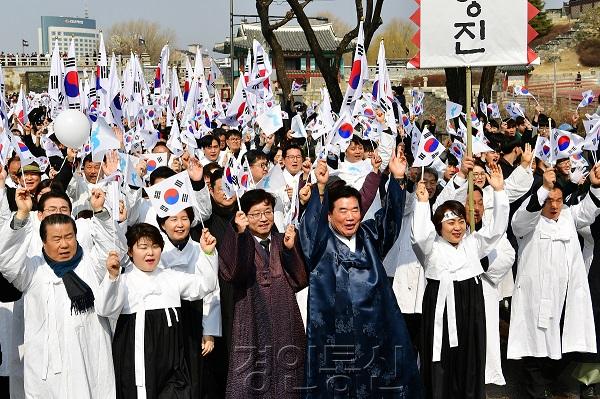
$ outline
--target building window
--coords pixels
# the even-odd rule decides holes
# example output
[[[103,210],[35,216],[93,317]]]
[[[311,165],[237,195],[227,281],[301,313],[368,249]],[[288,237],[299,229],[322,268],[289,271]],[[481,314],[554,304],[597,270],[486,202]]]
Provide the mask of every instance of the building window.
[[[300,70],[304,70],[308,69],[306,67],[306,59],[305,57],[301,57],[300,60]]]
[[[310,60],[310,69],[311,71],[315,71],[316,69],[316,61],[314,57],[311,57]]]

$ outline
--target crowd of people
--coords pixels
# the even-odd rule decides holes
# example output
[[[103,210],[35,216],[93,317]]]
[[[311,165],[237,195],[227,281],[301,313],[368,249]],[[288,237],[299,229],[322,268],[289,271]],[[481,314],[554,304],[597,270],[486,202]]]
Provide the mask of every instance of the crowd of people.
[[[600,363],[596,354],[600,312],[600,247],[593,245],[600,234],[600,167],[594,150],[578,153],[586,162],[585,173],[574,174],[570,156],[548,160],[537,156],[538,138],[550,137],[558,126],[538,105],[532,118],[522,116],[499,121],[480,113],[486,151],[458,158],[447,149],[429,166],[415,166],[413,131],[440,133],[433,118],[422,120],[412,115],[408,128],[400,119],[408,111],[401,87],[393,87],[402,100],[394,103],[398,125],[391,129],[381,108],[369,123],[381,127],[377,141],[365,136],[359,123],[341,152],[323,151],[323,138],[296,138],[288,123],[272,135],[253,125],[255,134],[216,122],[194,143],[176,152],[171,144],[172,123],[162,112],[152,120],[159,139],[134,150],[141,160],[131,170],[120,162],[136,124],[124,118],[122,127],[111,127],[122,148],[108,150],[98,159],[89,151],[65,147],[54,133],[50,110],[42,106],[29,111],[29,123],[21,123],[15,113],[5,124],[25,147],[7,153],[0,176],[0,337],[2,355],[0,397],[24,398],[485,398],[485,384],[505,385],[501,358],[521,360],[523,384],[530,398],[550,397],[552,384],[569,363],[576,363],[583,395],[593,395]],[[178,208],[159,208],[154,200],[163,196],[161,183],[189,179],[190,191],[176,194],[188,204]],[[299,116],[306,126],[319,115],[315,108],[301,103],[287,105],[289,119]],[[227,188],[233,181],[231,164],[244,165],[247,179],[233,195]],[[577,112],[559,130],[584,133]],[[36,159],[47,158],[48,163],[23,161],[24,148]],[[500,323],[509,323],[508,337],[500,335]],[[502,355],[500,342],[507,339],[507,352]],[[468,175],[475,183],[469,193]]]

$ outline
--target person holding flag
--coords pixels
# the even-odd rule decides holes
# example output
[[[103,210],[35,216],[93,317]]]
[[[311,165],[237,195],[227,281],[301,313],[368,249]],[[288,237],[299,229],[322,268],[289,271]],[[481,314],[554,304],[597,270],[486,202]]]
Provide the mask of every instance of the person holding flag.
[[[287,225],[284,234],[273,231],[275,197],[260,188],[245,193],[240,200],[241,208],[236,214],[234,224],[227,224],[225,234],[221,245],[219,274],[222,279],[232,284],[235,306],[233,314],[233,328],[232,345],[227,383],[226,398],[239,399],[255,396],[278,398],[299,398],[304,382],[304,360],[306,344],[306,337],[295,294],[308,285],[307,274],[295,228]]]

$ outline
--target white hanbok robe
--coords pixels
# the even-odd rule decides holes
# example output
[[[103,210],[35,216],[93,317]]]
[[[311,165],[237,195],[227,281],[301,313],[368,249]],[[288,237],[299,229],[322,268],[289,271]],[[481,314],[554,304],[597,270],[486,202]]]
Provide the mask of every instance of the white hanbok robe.
[[[542,187],[530,199],[526,200],[513,216],[512,227],[519,244],[518,269],[513,296],[507,355],[508,359],[519,359],[523,357],[548,357],[552,359],[560,359],[563,353],[574,352],[596,353],[596,343],[594,319],[586,270],[576,230],[591,224],[600,213],[600,209],[594,202],[589,193],[600,199],[600,189],[592,188],[587,196],[578,204],[571,207],[564,206],[557,221],[551,220],[541,215],[541,208],[548,195],[548,191]],[[531,201],[539,201],[535,211],[528,210]],[[562,334],[559,326],[564,307],[564,321]]]
[[[24,227],[14,230],[6,223],[0,232],[3,239],[0,243],[0,271],[15,287],[23,292],[25,329],[24,342],[18,349],[24,360],[24,386],[26,398],[55,399],[106,398],[115,396],[115,385],[111,349],[111,333],[108,319],[99,316],[93,311],[82,314],[72,314],[70,301],[62,280],[55,275],[40,252],[29,254],[29,246],[32,235],[32,224],[29,219]],[[92,250],[85,253],[75,272],[92,290],[96,298],[99,284],[105,273],[105,261],[108,252],[113,249],[112,239],[106,234],[95,238]]]

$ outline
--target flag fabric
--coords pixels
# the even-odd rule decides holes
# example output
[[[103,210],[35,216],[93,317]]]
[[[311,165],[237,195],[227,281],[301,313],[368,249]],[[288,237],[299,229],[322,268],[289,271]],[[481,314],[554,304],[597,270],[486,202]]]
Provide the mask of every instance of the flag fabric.
[[[456,118],[460,116],[462,112],[462,108],[463,108],[461,104],[455,103],[448,100],[446,100],[446,120],[448,120]]]
[[[362,96],[363,83],[369,78],[368,73],[368,66],[364,42],[363,20],[359,25],[358,38],[357,36],[356,48],[347,87],[341,109],[340,114],[345,111],[350,112],[351,104]]]
[[[513,95],[516,96],[529,96],[533,97],[533,96],[529,91],[528,89],[522,86],[516,85],[513,89]]]
[[[270,193],[275,193],[282,189],[281,188],[286,186],[286,184],[282,169],[278,165],[274,165],[269,171],[256,185],[256,189],[262,189]]]
[[[242,165],[240,174],[239,178],[240,188],[240,195],[244,193],[250,189],[250,183],[252,179],[252,177],[249,164],[247,159],[245,159],[243,164]]]
[[[120,149],[121,145],[120,141],[115,135],[112,129],[101,116],[92,124],[90,143],[92,150],[92,160],[95,162],[101,162],[104,156],[107,151]]]
[[[118,74],[116,63],[116,58],[114,54],[112,54],[110,63],[108,96],[107,96],[109,103],[108,108],[110,112],[107,111],[106,118],[107,122],[115,124],[124,131],[124,127],[122,122],[123,112],[121,98],[121,80]]]
[[[170,53],[168,44],[165,44],[161,50],[159,61],[157,68],[155,72],[154,87],[154,94],[158,95],[165,92],[167,88],[168,84],[169,71],[168,66]]]
[[[274,134],[278,130],[283,127],[283,122],[281,113],[281,109],[279,105],[276,105],[271,108],[268,108],[262,113],[256,117],[256,121],[265,134],[270,135]]]
[[[2,166],[6,166],[8,159],[9,159],[13,149],[11,141],[8,134],[6,133],[2,133],[4,134],[0,134],[0,163]]]
[[[147,168],[147,173],[145,178],[149,178],[150,174],[156,169],[161,166],[167,166],[168,157],[168,153],[152,153],[148,154],[143,154],[143,158],[146,160]]]
[[[184,171],[164,180],[159,183],[147,188],[146,191],[153,207],[159,217],[165,217],[172,216],[189,207],[193,206],[193,191],[188,172]]]
[[[505,107],[506,110],[509,114],[511,118],[515,119],[520,116],[525,117],[525,114],[520,104],[516,102],[509,102]]]
[[[397,129],[397,125],[392,105],[394,100],[394,98],[391,87],[391,83],[387,66],[384,42],[382,38],[379,48],[377,66],[378,64],[377,75],[373,87],[372,98],[383,111],[385,114],[385,122],[388,128],[394,133]],[[383,129],[374,128],[378,132]],[[374,113],[372,118],[375,118]],[[368,117],[370,115],[364,115]]]
[[[588,131],[584,140],[582,144],[582,149],[592,151],[597,151],[599,146],[600,136],[600,119],[598,119],[593,127]]]
[[[452,144],[448,149],[451,154],[459,161],[459,165],[461,163],[462,159],[467,152],[466,147],[463,143],[457,140],[454,140]]]
[[[179,157],[183,155],[184,152],[182,142],[181,142],[179,125],[176,118],[174,119],[171,128],[168,141],[166,145],[175,157]]]
[[[64,75],[64,65],[61,57],[57,40],[56,39],[51,58],[51,64],[49,76],[48,92],[51,103],[52,114],[55,118],[62,108],[64,104],[66,97],[64,86],[63,73]]]
[[[11,143],[15,151],[21,162],[22,167],[30,164],[36,161],[36,157],[32,154],[28,147],[24,144],[20,137],[12,135],[10,132],[6,132]]]
[[[578,106],[577,109],[582,108],[589,106],[593,102],[595,98],[594,94],[592,90],[589,90],[582,93],[582,100]]]
[[[25,124],[29,122],[28,117],[28,103],[26,95],[24,93],[22,85],[21,84],[17,102],[14,109],[14,113],[17,118],[21,124]]]
[[[344,112],[336,122],[334,126],[330,132],[326,141],[327,144],[326,147],[329,151],[331,145],[339,145],[341,151],[344,152],[347,148],[354,133],[354,127],[352,119],[348,113]]]
[[[227,109],[226,113],[226,117],[224,123],[230,126],[238,126],[240,118],[243,116],[247,109],[246,98],[246,92],[244,86],[244,79],[240,78],[237,85],[236,90]]]
[[[501,116],[499,107],[497,103],[492,103],[487,106],[491,114],[491,117],[495,119],[501,119]]]
[[[76,62],[75,43],[72,37],[69,47],[68,53],[64,63],[65,67],[64,82],[64,87],[68,108],[79,110],[81,107],[79,78],[76,66]]]
[[[208,76],[207,81],[208,90],[210,95],[215,95],[216,91],[216,81],[223,76],[221,71],[215,62],[211,57],[211,62],[210,71]]]
[[[109,69],[105,46],[102,32],[100,33],[99,52],[99,56],[96,71],[96,80],[95,85],[97,101],[96,109],[99,115],[105,118],[110,111],[110,100],[109,96],[110,88],[110,80]]]
[[[431,164],[434,160],[442,154],[445,150],[444,146],[436,139],[432,133],[425,129],[422,133],[420,138],[417,152],[415,154],[415,158],[414,162],[412,166],[415,167],[427,166]]]
[[[536,143],[534,150],[534,156],[539,159],[546,163],[550,163],[551,151],[550,143],[549,139],[538,135]]]
[[[299,83],[294,80],[292,82],[291,88],[291,92],[296,92],[301,90],[302,88],[302,84]]]
[[[477,135],[473,135],[472,142],[472,150],[473,154],[480,154],[488,152],[494,152],[494,150],[490,147]]]
[[[483,99],[481,102],[480,100],[479,106],[480,112],[487,116],[488,112],[488,106]]]
[[[551,160],[554,164],[559,159],[567,158],[576,153],[581,152],[584,139],[579,136],[566,131],[555,129],[550,136],[550,146],[552,151],[551,156]]]
[[[292,118],[291,123],[291,129],[293,132],[292,137],[297,138],[307,138],[307,133],[300,115],[296,115]]]
[[[241,188],[241,182],[242,168],[235,158],[236,157],[230,156],[224,169],[223,178],[221,179],[222,183],[222,188],[226,197],[228,198],[232,198],[238,194]]]
[[[258,98],[266,100],[271,99],[273,95],[271,89],[270,76],[272,72],[272,67],[269,60],[268,54],[260,43],[254,39],[253,42],[253,52],[254,56],[253,61],[253,65],[250,78],[246,85],[247,91],[256,95]]]

